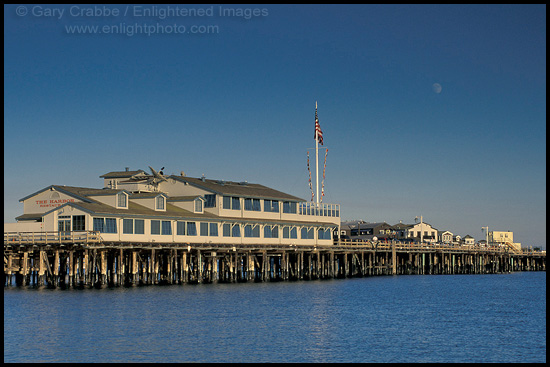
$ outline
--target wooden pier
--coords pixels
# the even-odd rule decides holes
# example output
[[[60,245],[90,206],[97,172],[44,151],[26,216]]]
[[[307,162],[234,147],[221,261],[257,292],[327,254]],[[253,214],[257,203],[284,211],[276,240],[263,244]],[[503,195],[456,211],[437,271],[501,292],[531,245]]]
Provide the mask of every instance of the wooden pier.
[[[327,279],[384,275],[419,274],[488,274],[524,271],[546,271],[546,252],[518,251],[503,247],[455,246],[422,244],[412,245],[396,243],[354,243],[336,242],[332,245],[315,246],[273,245],[258,244],[250,245],[128,243],[122,242],[107,243],[102,241],[97,232],[78,232],[4,233],[4,285],[63,287],[90,287],[229,282],[252,282]]]

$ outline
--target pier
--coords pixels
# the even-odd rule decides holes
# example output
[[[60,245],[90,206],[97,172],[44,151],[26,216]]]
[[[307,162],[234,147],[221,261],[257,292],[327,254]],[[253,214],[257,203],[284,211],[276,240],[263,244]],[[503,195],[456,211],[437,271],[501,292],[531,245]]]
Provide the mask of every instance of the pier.
[[[316,245],[217,244],[104,242],[96,231],[76,232],[4,233],[4,285],[62,287],[105,287],[165,284],[180,284],[285,281],[345,278],[386,275],[425,274],[491,274],[524,271],[546,271],[546,253],[538,251],[519,251],[505,247],[455,246],[431,244],[365,243],[336,241],[332,244]]]

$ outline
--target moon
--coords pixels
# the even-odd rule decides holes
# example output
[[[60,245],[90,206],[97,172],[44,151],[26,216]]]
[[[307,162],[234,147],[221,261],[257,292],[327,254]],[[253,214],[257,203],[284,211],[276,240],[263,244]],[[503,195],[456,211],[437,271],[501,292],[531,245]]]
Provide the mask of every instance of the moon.
[[[433,91],[437,94],[441,93],[442,87],[439,83],[435,83],[432,85]]]

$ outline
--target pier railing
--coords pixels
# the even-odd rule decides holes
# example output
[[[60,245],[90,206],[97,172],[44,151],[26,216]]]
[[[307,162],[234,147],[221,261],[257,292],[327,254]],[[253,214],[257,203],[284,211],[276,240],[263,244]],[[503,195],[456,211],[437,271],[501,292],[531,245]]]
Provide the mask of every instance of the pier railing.
[[[409,243],[411,244],[395,242],[377,242],[365,240],[340,240],[334,243],[339,246],[356,248],[358,247],[381,251],[387,250],[388,251],[392,250],[392,246],[395,245],[395,249],[399,251],[417,252],[436,251],[438,250],[448,252],[467,253],[465,252],[492,253],[506,253],[518,255],[525,254],[533,254],[533,250],[524,249],[520,250],[507,246],[491,245],[487,246],[473,245],[436,244],[428,243],[418,244],[420,243]]]
[[[89,244],[101,242],[100,232],[96,231],[71,231],[67,232],[49,231],[44,232],[4,232],[4,245],[13,245],[20,244],[18,245],[41,244],[55,244],[84,243]]]

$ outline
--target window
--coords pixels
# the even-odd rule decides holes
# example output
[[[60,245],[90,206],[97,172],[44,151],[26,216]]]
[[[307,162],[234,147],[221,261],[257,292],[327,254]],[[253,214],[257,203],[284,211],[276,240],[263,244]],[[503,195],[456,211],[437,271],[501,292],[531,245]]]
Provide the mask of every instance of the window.
[[[117,233],[117,229],[116,220],[115,218],[106,218],[105,220],[105,224],[104,233]]]
[[[227,223],[223,224],[223,236],[226,237],[230,237],[231,233],[230,234],[231,229],[231,225]]]
[[[157,196],[156,199],[156,207],[155,205],[156,210],[163,210],[165,209],[164,202],[164,197],[162,196]]]
[[[209,235],[212,236],[218,236],[218,224],[216,223],[209,223],[210,231]]]
[[[283,238],[286,238],[297,239],[297,228],[295,227],[290,227],[287,226],[283,227]]]
[[[85,216],[83,215],[76,215],[72,217],[72,230],[75,231],[84,231],[85,229]]]
[[[170,235],[172,234],[171,229],[171,221],[162,221],[162,235]]]
[[[283,202],[283,213],[288,213],[295,214],[297,213],[297,209],[296,202]]]
[[[117,194],[117,199],[118,207],[121,208],[126,208],[127,206],[127,197],[125,193],[121,192],[122,193]]]
[[[216,206],[216,195],[214,194],[206,194],[205,196],[204,194],[205,202],[205,208],[212,208]]]
[[[244,228],[244,236],[247,237],[260,237],[259,225],[246,225]]]
[[[144,220],[142,219],[135,219],[134,224],[134,233],[137,234],[144,234]]]
[[[225,196],[223,198],[223,209],[231,209],[231,197]]]
[[[200,235],[203,236],[208,236],[208,230],[209,228],[208,223],[204,222],[201,222],[200,225]]]
[[[192,236],[196,236],[197,234],[196,223],[194,222],[187,222],[187,235]]]
[[[301,238],[304,239],[314,239],[314,229],[312,228],[302,227],[301,230]]]
[[[133,234],[133,220],[131,219],[123,219],[123,234]]]
[[[232,200],[232,209],[235,210],[240,210],[240,199],[237,197],[232,197],[231,202]]]
[[[154,235],[160,235],[160,221],[158,220],[151,220],[151,234]]]
[[[278,213],[279,211],[279,202],[276,200],[264,200],[264,211],[267,212],[274,212]]]
[[[202,199],[198,198],[196,199],[195,200],[195,213],[202,213],[203,211],[203,204]]]
[[[238,197],[234,197],[224,196],[223,199],[223,208],[226,209],[240,210],[240,198]]]
[[[245,198],[244,201],[245,206],[245,210],[252,211],[261,211],[261,204],[259,199],[257,199]]]
[[[177,235],[185,235],[186,231],[185,230],[185,222],[179,221],[177,221]]]
[[[238,224],[234,224],[232,228],[232,237],[241,237],[240,230],[240,225]]]
[[[95,231],[104,232],[104,218],[93,218],[93,230]]]
[[[271,226],[268,225],[264,226],[264,238],[278,238],[278,226]]]
[[[331,230],[330,228],[326,229],[320,228],[318,231],[318,239],[321,240],[328,240],[332,239],[331,236]]]

